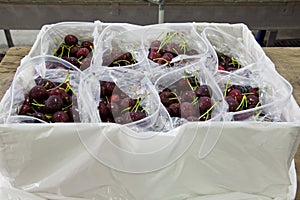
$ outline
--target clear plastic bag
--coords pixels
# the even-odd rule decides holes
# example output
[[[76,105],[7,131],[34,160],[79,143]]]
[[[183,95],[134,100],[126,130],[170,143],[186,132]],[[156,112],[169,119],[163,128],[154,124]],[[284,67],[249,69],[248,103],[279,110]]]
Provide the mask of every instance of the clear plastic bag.
[[[207,120],[218,121],[222,120],[222,116],[223,112],[227,109],[226,104],[223,100],[222,93],[213,78],[204,66],[203,62],[195,62],[185,67],[178,69],[168,73],[161,77],[155,82],[155,86],[158,92],[162,95],[162,92],[165,91],[173,97],[168,98],[169,100],[171,99],[170,103],[167,102],[164,104],[167,108],[168,104],[170,104],[168,108],[170,114],[170,108],[172,112],[174,109],[169,107],[171,107],[173,103],[180,105],[179,110],[180,116],[177,116],[177,114],[173,114],[174,119],[178,126],[179,124],[189,121],[205,121]],[[191,118],[184,116],[189,114],[182,113],[185,109],[182,102],[192,104],[193,110],[197,113],[191,113],[197,115],[198,120],[195,118]],[[176,118],[181,117],[186,118],[178,120],[177,122]],[[160,100],[165,101],[163,95]],[[194,87],[191,82],[196,82]],[[188,87],[180,91],[180,90],[186,86]],[[189,113],[189,109],[187,109],[187,113]],[[174,99],[176,102],[171,101]],[[212,101],[210,103],[206,101]],[[184,91],[182,95],[182,91]],[[187,105],[188,107],[191,105]]]
[[[90,118],[85,118],[85,122],[92,122],[90,123],[85,123],[85,127],[91,127],[94,131],[90,132],[83,131],[81,125],[75,126],[81,142],[87,151],[91,155],[99,162],[110,168],[115,169],[119,171],[133,173],[141,173],[154,171],[162,168],[173,162],[185,152],[192,143],[196,132],[187,135],[184,130],[188,131],[192,126],[183,126],[179,129],[174,129],[171,119],[166,110],[162,105],[154,86],[146,76],[134,70],[123,68],[107,68],[103,69],[99,68],[97,70],[90,68],[81,80],[79,89],[80,93],[79,97],[80,105],[86,106],[80,109],[90,114],[86,115]],[[98,109],[101,95],[101,84],[104,82],[113,82],[116,84],[115,88],[112,92],[112,95],[116,94],[120,94],[120,90],[132,98],[141,97],[141,106],[148,113],[146,118],[121,125],[116,123],[103,123]],[[148,162],[156,158],[156,162]],[[109,158],[107,152],[111,152]],[[98,134],[95,135],[95,130]]]
[[[230,72],[238,70],[243,67],[260,61],[260,59],[257,59],[250,54],[249,50],[244,45],[238,38],[234,37],[226,32],[219,28],[206,27],[201,34],[206,41],[211,44],[211,45],[215,51],[214,56],[218,61],[218,69],[221,70],[225,70]],[[224,64],[228,68],[220,69],[220,68]]]
[[[118,122],[117,118],[123,120],[119,118],[127,118],[126,114],[130,113],[131,119],[120,122],[139,134],[143,134],[143,132],[152,131],[161,131],[168,130],[171,128],[169,116],[167,115],[165,110],[160,103],[158,95],[149,79],[143,74],[136,71],[124,68],[111,68],[113,69],[105,68],[106,69],[96,68],[91,70],[82,77],[79,90],[79,100],[84,107],[82,109],[87,113],[84,122],[97,123],[104,121],[98,111],[102,109],[100,103],[104,102],[110,105],[109,109],[110,115],[112,115],[108,121],[113,121]],[[136,113],[140,113],[145,112],[145,117],[136,121],[133,118],[131,114]],[[100,93],[105,90],[107,94],[102,94]],[[106,84],[107,88],[103,90],[104,84]],[[114,100],[112,99],[117,96],[118,100]],[[132,106],[131,104],[132,100],[135,100]],[[130,100],[124,101],[129,98]]]
[[[65,86],[71,88],[65,88],[66,94],[67,95],[67,90],[70,94],[64,98],[67,99],[58,100],[53,98],[54,101],[61,103],[62,104],[57,106],[64,106],[65,104],[64,100],[68,102],[66,107],[61,109],[66,113],[68,113],[68,118],[78,122],[80,121],[78,114],[76,96],[79,82],[80,70],[65,61],[53,56],[38,56],[26,60],[18,69],[16,73],[11,87],[9,90],[9,96],[1,102],[1,111],[3,115],[6,115],[5,123],[40,122],[44,122],[54,115],[54,113],[46,113],[50,115],[37,116],[34,114],[39,114],[45,111],[46,96],[43,102],[37,102],[34,98],[29,102],[31,89],[36,86],[39,85],[47,95],[47,98],[52,95],[57,96],[61,96],[56,92],[60,92],[60,90],[56,91],[51,91],[55,89],[63,88],[63,82]],[[59,66],[58,68],[52,69],[47,68],[50,66]],[[39,95],[41,90],[39,90],[33,95]],[[50,91],[55,92],[50,95]],[[67,80],[69,84],[65,84]]]
[[[241,70],[241,71],[225,75],[223,74],[217,77],[217,81],[223,93],[225,100],[230,102],[228,107],[229,111],[225,115],[225,120],[241,121],[245,120],[264,121],[270,121],[274,122],[278,121],[282,121],[281,116],[286,101],[291,97],[292,91],[292,86],[282,77],[275,71],[269,70],[271,66],[268,66],[264,63],[257,63],[252,65],[251,66],[251,72],[246,69]],[[238,94],[231,90],[239,90]],[[257,99],[258,103],[253,104]],[[232,97],[237,101],[232,101]]]
[[[75,66],[83,70],[89,67],[92,61],[93,53],[95,46],[95,41],[103,29],[104,25],[98,21],[94,22],[65,22],[54,24],[48,27],[40,36],[40,45],[41,50],[40,55],[53,55],[66,60]],[[70,36],[68,40],[65,40],[66,36]]]
[[[133,69],[137,69],[143,66],[140,64],[144,61],[141,38],[142,36],[139,31],[141,28],[140,26],[128,24],[121,24],[111,24],[104,28],[102,32],[96,42],[95,54],[94,61],[94,67],[98,68],[103,66],[112,67],[124,67]]]
[[[161,75],[177,68],[184,67],[194,61],[199,60],[205,60],[206,62],[205,66],[209,69],[207,70],[213,74],[217,71],[217,66],[213,64],[212,56],[210,53],[208,45],[206,41],[198,34],[194,28],[191,23],[181,24],[161,24],[146,26],[144,29],[143,45],[145,54],[145,58],[149,61],[148,70],[155,79]]]

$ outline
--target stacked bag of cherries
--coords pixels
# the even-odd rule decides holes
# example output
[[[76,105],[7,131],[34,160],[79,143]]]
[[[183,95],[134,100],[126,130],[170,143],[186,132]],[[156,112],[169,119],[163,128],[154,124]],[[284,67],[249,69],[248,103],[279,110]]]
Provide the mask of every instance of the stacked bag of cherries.
[[[3,112],[7,114],[7,121],[55,123],[61,122],[108,123],[124,124],[132,128],[137,127],[145,127],[141,130],[166,130],[186,122],[219,121],[241,121],[245,120],[264,121],[280,121],[281,104],[291,96],[291,87],[274,70],[270,72],[270,67],[256,61],[239,40],[217,29],[209,28],[200,31],[192,25],[173,25],[167,24],[147,26],[102,24],[78,24],[77,29],[70,25],[61,23],[48,29],[40,38],[41,48],[41,54],[37,56],[31,52],[29,57],[24,61],[16,74],[10,96],[3,99],[1,104]],[[275,83],[284,88],[284,92],[276,90]],[[13,99],[9,104],[8,99]]]

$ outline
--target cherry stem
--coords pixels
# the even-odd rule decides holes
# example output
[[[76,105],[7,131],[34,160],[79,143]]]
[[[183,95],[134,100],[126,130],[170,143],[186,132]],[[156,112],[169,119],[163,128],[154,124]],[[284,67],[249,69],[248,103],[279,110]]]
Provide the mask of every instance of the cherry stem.
[[[146,97],[151,95],[149,94],[151,93],[147,93],[143,98],[137,98],[137,101],[135,105],[131,110],[131,111],[135,111],[135,113],[138,109],[142,101],[145,100]]]
[[[109,100],[108,96],[105,96],[107,102],[109,102]]]
[[[259,117],[259,116],[262,112],[262,110],[260,110],[256,113],[255,118],[257,121]]]
[[[131,52],[129,52],[132,58],[133,63],[136,64],[137,62],[137,60],[136,60]]]
[[[229,86],[230,80],[228,80],[225,86],[224,97],[225,98],[227,94]]]
[[[64,52],[64,48],[65,48],[63,44],[62,49],[62,51],[60,55],[58,57],[62,58],[63,52]]]
[[[167,33],[167,35],[163,38],[161,43],[159,47],[159,50],[161,50],[163,46],[167,44],[171,41],[172,41],[173,37],[177,34],[176,33],[170,34],[172,33]]]
[[[183,43],[179,44],[180,49],[183,50],[183,54],[186,54],[187,45],[185,41]]]
[[[131,63],[127,60],[116,60],[118,61],[114,61],[113,64],[119,64],[117,65],[121,66],[120,62],[127,62],[129,64]]]
[[[196,105],[198,101],[199,97],[196,96],[193,100],[192,103],[194,105]]]
[[[71,104],[63,108],[62,109],[62,110],[66,110],[74,105],[73,104],[72,102]]]
[[[70,74],[70,71],[68,70],[65,78],[63,82],[62,82],[57,86],[55,87],[57,88],[61,87],[63,84],[70,80],[70,76],[69,78]]]
[[[242,93],[242,95],[255,95],[255,93]]]
[[[168,65],[170,68],[171,66],[171,65],[169,61],[164,58],[160,57],[162,58],[154,58],[153,61],[161,60],[165,61]]]
[[[189,78],[187,74],[186,69],[184,69],[184,75],[188,84],[192,91],[194,91],[194,89],[189,80]]]
[[[177,99],[180,104],[181,102],[181,101],[176,92],[170,92],[176,96],[173,98],[169,98],[169,100],[176,100]]]
[[[255,107],[255,108],[260,106],[260,102],[258,102]]]
[[[48,120],[50,120],[52,116],[51,114],[45,114],[45,118],[46,116]]]
[[[231,57],[232,62],[230,63],[234,65],[234,64],[238,64],[238,69],[239,69],[241,65],[240,64],[237,60],[234,59],[234,57]]]
[[[82,56],[77,59],[79,61],[80,61],[85,57],[83,56]]]
[[[122,113],[126,111],[128,111],[132,108],[130,107],[128,107],[124,109],[120,112]]]
[[[221,103],[221,100],[218,101],[208,109],[205,113],[201,115],[198,119],[200,119],[204,116],[209,114],[210,111],[220,103]],[[206,119],[207,119],[207,118],[206,117]]]
[[[196,70],[194,73],[194,80],[196,84],[196,87],[194,89],[196,90],[197,87],[200,87],[197,77],[198,73]]]
[[[220,57],[223,61],[224,63],[225,61],[225,55],[223,53]]]
[[[246,95],[243,95],[243,97],[240,104],[239,105],[236,110],[236,111],[239,110],[239,109],[244,107],[244,103],[247,108],[247,99]]]
[[[179,44],[179,47],[184,50],[184,54],[186,54],[187,44],[187,42],[185,40],[183,35],[179,33],[177,34],[178,36],[183,42]]]
[[[179,55],[179,53],[173,46],[172,50],[178,55]]]
[[[38,103],[35,99],[33,99],[33,103],[31,103],[32,105],[42,107],[46,105]]]
[[[74,45],[70,46],[68,49],[67,47],[68,51],[68,57],[70,57],[70,51],[73,46]]]

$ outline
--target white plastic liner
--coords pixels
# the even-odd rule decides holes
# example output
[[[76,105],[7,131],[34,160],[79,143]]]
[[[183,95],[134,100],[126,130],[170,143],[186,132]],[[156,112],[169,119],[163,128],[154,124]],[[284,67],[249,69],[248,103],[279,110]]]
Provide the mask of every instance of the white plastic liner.
[[[98,123],[50,124],[4,124],[6,117],[2,112],[10,98],[10,89],[0,103],[0,171],[3,175],[0,179],[0,199],[11,200],[17,199],[44,200],[64,199],[69,200],[127,199],[134,200],[181,199],[204,200],[216,199],[229,200],[241,199],[258,200],[290,200],[295,198],[296,188],[296,177],[293,160],[299,144],[300,126],[300,112],[299,107],[292,96],[286,98],[285,107],[279,114],[281,120],[286,122],[211,122],[187,123],[166,132],[156,132],[151,138],[133,137],[128,128],[117,124]],[[268,67],[264,68],[269,73],[279,77],[273,64],[256,42],[250,30],[243,24],[191,23],[200,36],[206,28],[217,29],[236,38],[245,48],[255,62],[265,63]],[[29,55],[22,62],[41,54],[41,37],[52,25],[43,27]],[[95,38],[100,37],[101,27],[107,27],[112,24],[101,23],[95,26],[96,33]],[[237,75],[248,75],[257,72],[251,68],[250,73],[240,70]],[[208,57],[213,58],[212,44],[208,43]],[[282,88],[289,94],[289,85],[283,82],[288,87]],[[183,24],[172,24],[177,27]]]
[[[150,141],[141,146],[133,145],[124,136],[120,142],[134,147],[136,151],[145,151],[148,147],[160,149],[163,140],[172,136],[176,131],[183,132],[185,138],[194,138],[193,142],[184,149],[179,150],[182,154],[167,165],[158,166],[156,170],[140,173],[130,173],[114,169],[94,158],[102,151],[106,151],[107,159],[112,160],[117,155],[119,168],[129,165],[139,168],[147,169],[148,166],[156,165],[174,155],[178,146],[187,143],[185,139],[176,140],[172,146],[172,151],[158,153],[151,157],[147,155],[137,154],[131,157],[120,153],[116,150],[96,139],[109,128],[112,138],[117,139],[116,129],[111,126],[102,125],[76,124],[58,125],[54,124],[33,126],[31,125],[1,126],[1,157],[4,176],[9,177],[12,186],[45,198],[54,199],[59,199],[63,197],[89,199],[107,199],[111,198],[130,199],[185,199],[211,195],[225,195],[224,199],[228,199],[225,194],[233,191],[255,195],[259,199],[293,199],[288,192],[291,182],[289,175],[289,169],[299,141],[299,123],[226,123],[204,123],[200,125],[196,123],[188,123],[168,133],[161,136],[159,140]],[[205,136],[222,126],[222,134],[216,145],[205,157],[199,158],[200,148],[205,140]],[[93,148],[87,149],[77,133],[83,132]],[[237,198],[243,198],[244,194],[240,194]]]

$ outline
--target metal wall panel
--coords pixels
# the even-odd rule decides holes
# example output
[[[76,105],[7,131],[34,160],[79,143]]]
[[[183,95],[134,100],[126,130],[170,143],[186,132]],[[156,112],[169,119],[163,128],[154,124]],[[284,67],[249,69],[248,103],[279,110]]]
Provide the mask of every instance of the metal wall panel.
[[[138,1],[135,3],[131,2],[127,3],[108,2],[104,3],[13,3],[0,3],[0,29],[39,29],[45,24],[49,24],[64,21],[89,21],[100,20],[104,22],[125,22],[143,25],[157,23],[158,17],[158,6],[150,3]],[[223,3],[210,2],[202,3],[197,2],[181,3],[175,3],[171,1],[167,1],[165,7],[165,22],[189,22],[193,21],[200,22],[220,22],[237,23],[241,22],[246,24],[252,29],[293,29],[300,28],[300,1],[285,1],[275,2],[246,2],[231,2],[223,1]]]

